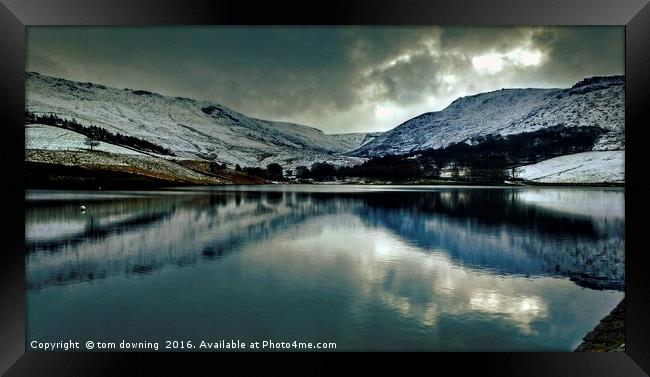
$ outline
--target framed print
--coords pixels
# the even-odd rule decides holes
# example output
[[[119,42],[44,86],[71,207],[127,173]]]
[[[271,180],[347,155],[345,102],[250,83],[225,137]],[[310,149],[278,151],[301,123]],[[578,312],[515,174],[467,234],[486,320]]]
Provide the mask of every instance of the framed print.
[[[146,374],[200,360],[207,364],[267,356],[281,361],[280,353],[307,354],[311,357],[417,353],[425,363],[500,376],[645,376],[650,370],[647,258],[644,236],[648,186],[645,182],[650,11],[647,1],[495,2],[445,1],[330,2],[301,7],[283,3],[244,4],[228,1],[4,1],[0,9],[3,53],[2,76],[5,178],[1,185],[8,208],[3,233],[8,246],[3,254],[0,367],[8,376]]]

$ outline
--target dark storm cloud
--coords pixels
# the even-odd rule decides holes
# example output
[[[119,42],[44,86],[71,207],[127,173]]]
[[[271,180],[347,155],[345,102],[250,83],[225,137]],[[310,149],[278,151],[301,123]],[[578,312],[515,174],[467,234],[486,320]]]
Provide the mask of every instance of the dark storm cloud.
[[[487,49],[496,50],[505,50],[517,46],[527,39],[535,29],[530,27],[493,27],[485,26],[483,27],[474,27],[470,28],[464,27],[455,27],[441,28],[440,41],[440,45],[441,49],[450,50],[455,50],[461,48],[465,53],[469,54],[482,52]]]
[[[377,87],[378,92],[372,97],[387,100],[391,100],[397,103],[404,104],[412,103],[420,101],[423,94],[435,94],[439,85],[438,80],[438,74],[441,68],[441,59],[432,56],[427,53],[415,52],[398,61],[385,67],[378,67],[373,69],[367,76],[366,85]]]
[[[562,28],[540,29],[533,37],[533,43],[548,52],[549,56],[553,58],[552,64],[546,64],[540,69],[539,76],[556,76],[552,79],[563,81],[575,81],[583,78],[588,75],[611,75],[624,73],[624,30],[620,28],[586,27],[579,28]]]
[[[392,128],[402,121],[426,111],[438,110],[459,96],[506,87],[531,87],[569,86],[587,76],[623,73],[623,29],[608,27],[554,27],[548,28],[500,27],[237,27],[85,28],[34,27],[28,29],[27,69],[76,80],[96,82],[118,87],[141,88],[172,95],[203,99],[221,103],[246,114],[263,118],[288,120],[317,126],[329,133]]]

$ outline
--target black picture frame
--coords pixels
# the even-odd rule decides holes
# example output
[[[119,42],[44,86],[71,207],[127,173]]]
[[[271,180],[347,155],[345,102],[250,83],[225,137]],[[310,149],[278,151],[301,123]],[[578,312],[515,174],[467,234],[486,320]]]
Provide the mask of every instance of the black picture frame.
[[[3,174],[0,184],[5,205],[5,220],[1,230],[5,246],[0,253],[0,370],[10,376],[121,375],[135,373],[142,375],[154,368],[183,370],[186,365],[178,360],[190,358],[218,368],[231,357],[220,353],[188,354],[83,353],[49,353],[25,352],[24,171],[25,27],[32,25],[130,25],[303,24],[452,25],[625,25],[625,105],[626,141],[625,163],[626,175],[626,351],[607,353],[427,353],[422,361],[440,372],[451,366],[454,373],[478,370],[487,375],[514,376],[642,376],[650,374],[650,273],[650,259],[645,237],[650,187],[645,181],[649,122],[650,74],[650,0],[544,0],[505,0],[501,1],[467,0],[430,1],[414,0],[313,1],[301,3],[191,0],[187,1],[155,0],[0,0],[0,80],[2,143],[0,158]],[[314,368],[329,364],[319,355]],[[292,362],[284,356],[273,362]],[[239,354],[238,361],[255,355]]]

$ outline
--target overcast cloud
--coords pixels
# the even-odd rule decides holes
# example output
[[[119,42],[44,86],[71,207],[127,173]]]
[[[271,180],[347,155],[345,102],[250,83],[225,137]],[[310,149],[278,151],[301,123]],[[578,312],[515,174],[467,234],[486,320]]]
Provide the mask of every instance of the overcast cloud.
[[[245,114],[265,119],[290,121],[315,126],[328,133],[387,130],[421,113],[440,110],[460,96],[511,87],[568,87],[588,76],[624,74],[624,31],[621,27],[290,27],[29,27],[27,34],[27,70],[74,80],[95,82],[120,88],[146,89],[164,94],[207,100],[222,104]]]

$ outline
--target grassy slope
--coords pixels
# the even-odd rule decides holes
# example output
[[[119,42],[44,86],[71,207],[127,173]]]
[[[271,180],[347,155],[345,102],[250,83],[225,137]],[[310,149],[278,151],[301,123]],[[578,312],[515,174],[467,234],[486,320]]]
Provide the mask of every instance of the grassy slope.
[[[49,185],[50,180],[52,186],[90,186],[103,185],[103,187],[124,186],[205,185],[240,183],[265,183],[256,177],[250,177],[242,173],[227,170],[214,174],[209,173],[207,162],[193,161],[174,161],[147,155],[131,155],[119,154],[102,151],[79,150],[73,151],[27,149],[25,155],[25,159],[27,166],[28,185],[35,186]]]
[[[583,342],[577,347],[575,351],[580,352],[589,351],[596,352],[625,351],[625,302],[623,299],[611,313],[601,320],[599,324],[589,333],[583,338]]]

